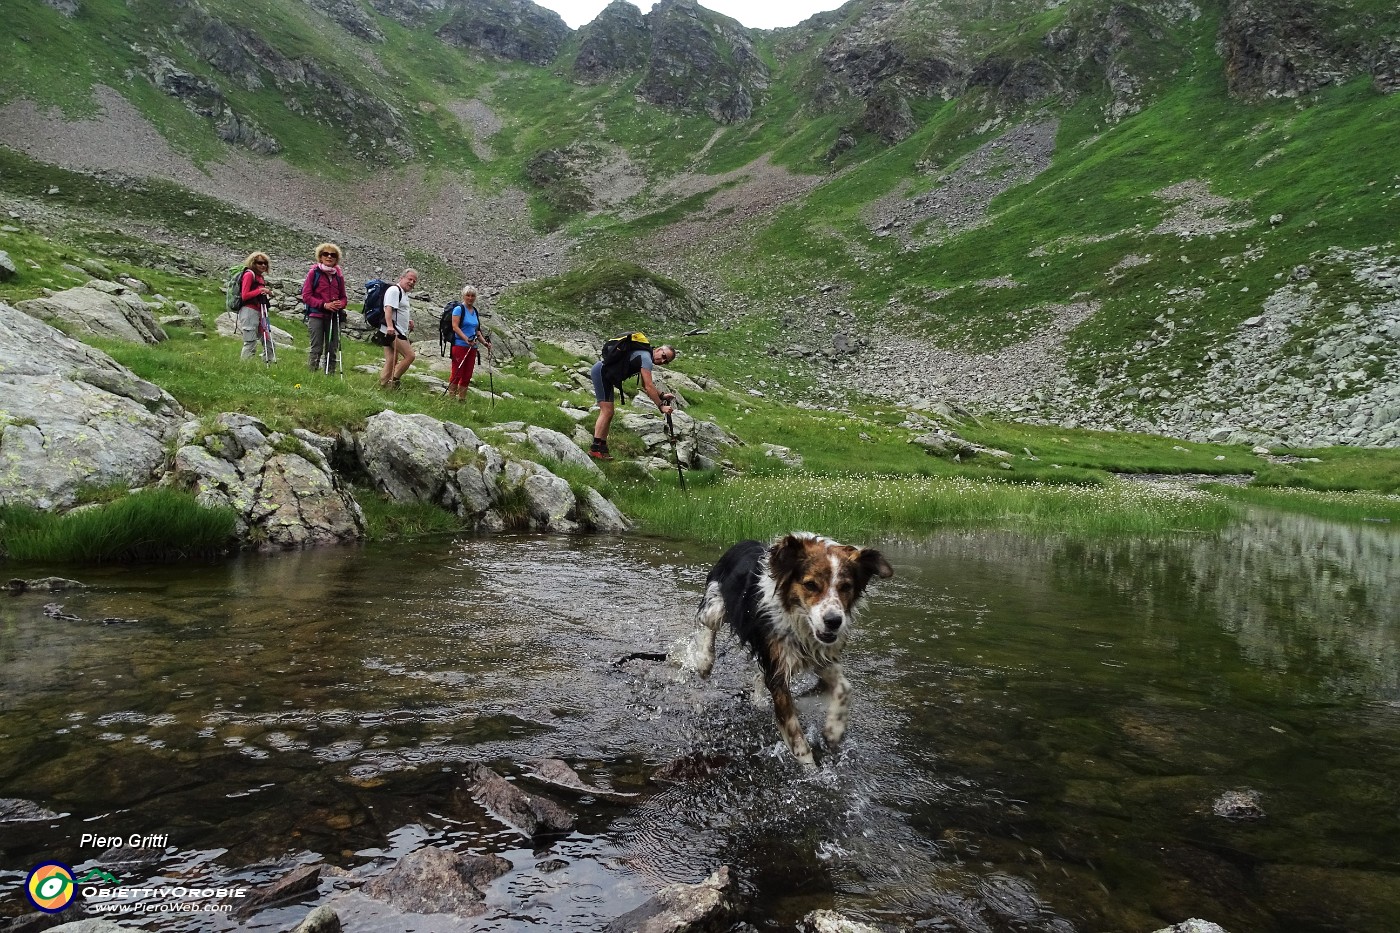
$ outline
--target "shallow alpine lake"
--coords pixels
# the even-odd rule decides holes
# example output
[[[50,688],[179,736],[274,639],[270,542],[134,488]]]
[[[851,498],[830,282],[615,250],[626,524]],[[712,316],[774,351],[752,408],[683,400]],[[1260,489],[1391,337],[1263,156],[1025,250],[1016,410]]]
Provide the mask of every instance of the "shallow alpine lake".
[[[1216,536],[1091,540],[971,531],[877,541],[897,575],[874,585],[849,647],[847,674],[854,688],[849,737],[836,753],[819,748],[820,773],[805,777],[780,743],[769,711],[748,700],[751,663],[728,637],[709,682],[652,658],[686,635],[715,549],[649,538],[480,537],[233,559],[213,564],[85,570],[11,565],[6,575],[79,577],[88,590],[0,597],[0,794],[53,812],[45,818],[0,823],[0,919],[30,911],[22,891],[29,869],[49,859],[140,887],[266,885],[305,863],[329,864],[318,890],[240,922],[222,914],[142,913],[113,919],[146,930],[291,930],[315,903],[332,903],[349,931],[597,931],[671,882],[696,882],[729,864],[747,901],[741,918],[760,930],[790,931],[806,912],[825,907],[892,930],[1147,932],[1197,916],[1235,933],[1393,933],[1400,925],[1400,536],[1388,525],[1345,526],[1262,512]],[[513,868],[490,886],[484,914],[471,918],[401,915],[358,893],[356,882],[422,845],[504,856]],[[531,842],[489,814],[467,792],[462,770],[478,761],[576,814],[574,833]],[[530,761],[560,757],[587,782],[633,796],[570,796],[529,781]],[[1261,817],[1231,820],[1212,811],[1227,792],[1256,793]],[[82,836],[168,836],[145,850],[85,844]],[[810,735],[820,726],[820,698],[802,701]]]

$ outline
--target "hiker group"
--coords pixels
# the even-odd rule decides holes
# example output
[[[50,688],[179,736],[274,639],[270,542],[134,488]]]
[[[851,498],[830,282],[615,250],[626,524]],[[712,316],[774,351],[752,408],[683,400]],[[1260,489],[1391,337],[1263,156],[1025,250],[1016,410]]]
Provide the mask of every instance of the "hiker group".
[[[316,246],[315,260],[306,273],[299,295],[309,336],[308,369],[313,372],[344,374],[340,342],[348,319],[349,298],[338,245],[327,242]],[[362,311],[365,325],[373,330],[369,340],[384,350],[384,362],[378,381],[381,387],[394,390],[417,357],[410,338],[415,328],[410,293],[417,283],[418,271],[409,267],[394,282],[376,278],[365,283]],[[250,254],[242,265],[232,268],[226,286],[226,308],[235,313],[243,344],[241,358],[246,360],[258,355],[269,365],[277,360],[270,319],[270,292],[267,280],[270,263],[268,255],[261,251]],[[479,357],[479,346],[491,350],[490,337],[481,326],[474,287],[464,286],[460,301],[452,302],[443,310],[439,324],[440,345],[451,348],[452,371],[447,394],[464,401]]]
[[[659,391],[652,378],[653,367],[669,365],[677,356],[670,345],[653,346],[644,333],[632,332],[606,341],[590,374],[599,413],[595,423],[589,455],[598,460],[612,460],[607,438],[624,381],[635,376],[640,388],[666,418],[668,434],[675,436],[671,420],[673,393]],[[313,372],[342,373],[341,336],[347,320],[348,294],[338,245],[324,242],[316,247],[315,261],[306,273],[300,292],[309,338],[308,369]],[[378,381],[382,388],[395,389],[417,357],[409,337],[415,329],[410,294],[418,282],[418,271],[409,267],[393,282],[378,278],[365,282],[362,312],[366,326],[373,329],[369,340],[384,350],[384,361]],[[259,353],[267,364],[275,362],[276,354],[269,317],[270,295],[267,280],[270,261],[266,252],[254,252],[238,267],[231,269],[226,288],[227,309],[235,312],[243,341],[242,360]],[[451,352],[451,374],[446,394],[464,402],[483,346],[491,353],[491,340],[482,326],[475,287],[463,286],[459,299],[445,306],[439,320],[439,346]]]

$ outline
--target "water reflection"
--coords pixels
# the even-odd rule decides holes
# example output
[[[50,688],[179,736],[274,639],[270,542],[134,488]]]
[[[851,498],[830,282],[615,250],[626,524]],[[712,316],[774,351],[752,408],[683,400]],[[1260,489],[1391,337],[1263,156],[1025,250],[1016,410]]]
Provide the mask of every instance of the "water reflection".
[[[778,930],[818,906],[913,929],[972,931],[1151,930],[1196,915],[1239,931],[1388,931],[1400,924],[1396,810],[1400,723],[1396,657],[1400,534],[1267,514],[1213,537],[1095,541],[965,532],[881,543],[898,575],[877,585],[850,649],[855,702],[847,743],[806,778],[780,744],[769,713],[747,701],[750,667],[731,638],[706,683],[644,658],[686,634],[713,550],[655,541],[493,537],[378,550],[331,550],[194,567],[109,570],[85,575],[90,591],[0,601],[0,792],[67,815],[39,823],[0,824],[0,884],[12,890],[41,858],[122,869],[134,877],[266,883],[305,860],[371,873],[424,843],[504,855],[516,867],[493,887],[487,915],[474,921],[421,918],[420,930],[595,930],[668,881],[696,881],[730,863],[750,896],[749,922]],[[461,765],[482,760],[512,775],[535,757],[564,757],[591,783],[639,794],[634,800],[570,799],[580,830],[540,853],[482,809],[461,786]],[[170,832],[171,846],[131,862],[77,845],[94,826],[109,834]],[[322,884],[354,930],[403,929],[405,923],[340,881]],[[1219,792],[1247,787],[1260,792],[1266,819],[1232,824],[1209,813]],[[55,622],[41,612],[55,598],[80,618],[134,618],[126,625]],[[306,910],[293,906],[258,915],[247,929],[289,929]],[[234,929],[233,921],[161,917],[149,929]],[[817,698],[804,698],[804,723],[820,723]],[[649,780],[654,771],[684,758],[666,783]]]

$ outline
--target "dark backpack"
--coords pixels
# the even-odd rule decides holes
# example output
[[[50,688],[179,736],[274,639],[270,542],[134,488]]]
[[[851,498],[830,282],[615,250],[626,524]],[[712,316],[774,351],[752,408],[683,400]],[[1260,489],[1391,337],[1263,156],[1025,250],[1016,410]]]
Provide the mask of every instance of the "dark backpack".
[[[453,311],[461,306],[459,301],[452,301],[445,305],[439,320],[439,332],[440,356],[446,355],[446,349],[454,344],[456,335],[453,328]]]
[[[633,360],[633,354],[639,350],[651,351],[652,347],[649,340],[644,333],[634,332],[604,341],[600,356],[603,363],[601,374],[605,385],[616,387],[621,397],[620,401],[625,402],[622,386],[623,381],[640,373],[642,367],[640,362]]]
[[[395,283],[376,278],[368,281],[364,284],[365,297],[362,308],[365,322],[369,326],[377,328],[385,324],[384,298],[388,288]]]

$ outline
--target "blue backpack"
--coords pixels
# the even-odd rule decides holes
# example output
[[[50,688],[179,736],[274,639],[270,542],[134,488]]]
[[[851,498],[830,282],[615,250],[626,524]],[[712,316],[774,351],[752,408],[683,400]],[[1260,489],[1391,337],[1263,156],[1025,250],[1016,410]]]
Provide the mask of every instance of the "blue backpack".
[[[385,324],[385,315],[383,303],[385,294],[388,288],[395,283],[376,278],[368,281],[364,284],[365,297],[363,305],[363,313],[366,324],[372,327],[377,328]]]

